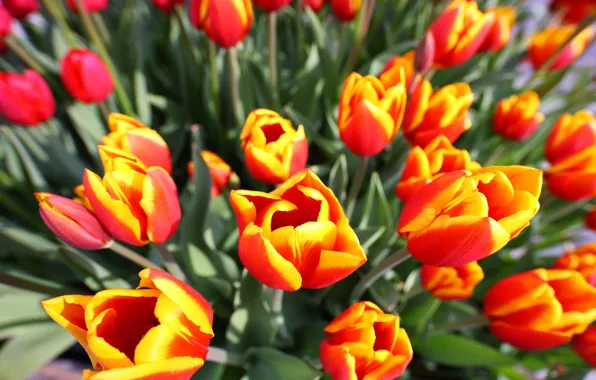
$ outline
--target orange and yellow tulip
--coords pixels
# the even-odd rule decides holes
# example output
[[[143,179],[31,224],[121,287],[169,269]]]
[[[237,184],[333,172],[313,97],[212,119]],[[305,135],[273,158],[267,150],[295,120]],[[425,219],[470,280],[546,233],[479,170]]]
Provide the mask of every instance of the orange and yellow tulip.
[[[473,173],[465,171],[455,171],[442,175],[425,186],[406,203],[400,217],[398,228],[398,233],[407,240],[407,247],[412,256],[425,264],[437,266],[461,266],[488,256],[498,251],[527,227],[540,208],[538,200],[542,184],[542,170],[520,166],[496,166],[480,169]]]
[[[224,48],[230,48],[236,45],[244,39],[248,33],[253,23],[253,10],[251,0],[191,0],[189,8],[189,16],[191,23],[195,28],[204,30],[208,38]]]
[[[357,73],[350,74],[344,83],[340,99],[338,123],[341,138],[349,149],[355,154],[364,157],[377,155],[393,140],[400,128],[404,114],[406,102],[406,80],[404,70],[399,68],[399,79],[395,85],[387,89],[378,78],[371,76],[363,77]]]
[[[172,164],[170,151],[167,144],[158,132],[148,127],[131,117],[121,114],[111,113],[108,118],[108,124],[111,132],[102,139],[102,144],[111,147],[120,149],[137,157],[145,166],[160,166],[170,174],[172,170]]]
[[[572,341],[571,346],[576,353],[585,361],[592,366],[596,366],[596,325],[594,325],[589,327],[582,333],[575,336]]]
[[[239,257],[248,272],[260,282],[272,288],[293,291],[303,288],[317,289],[325,287],[342,280],[366,262],[366,257],[356,235],[344,213],[339,202],[331,190],[310,170],[305,170],[292,177],[275,190],[269,193],[246,190],[236,190],[231,192],[230,201],[235,212],[240,234],[238,246]]]
[[[349,22],[353,20],[360,9],[362,4],[362,0],[331,0],[332,10],[334,14],[342,23]]]
[[[498,51],[505,47],[511,38],[511,31],[515,22],[516,14],[515,8],[511,6],[505,6],[503,7],[496,7],[488,10],[487,13],[494,15],[494,20],[490,29],[484,41],[479,50],[480,52],[489,51]]]
[[[537,129],[544,119],[544,115],[539,112],[540,104],[540,99],[537,93],[533,91],[528,91],[518,95],[514,95],[499,101],[493,116],[493,129],[499,135],[507,139],[518,141],[524,140],[531,136]]]
[[[574,270],[582,274],[587,281],[592,285],[596,285],[596,243],[589,243],[581,246],[576,249],[566,252],[553,263],[553,269],[565,269]]]
[[[388,60],[379,75],[379,78],[384,87],[387,89],[401,83],[402,81],[402,69],[405,76],[406,89],[408,89],[415,75],[414,62],[416,53],[414,50],[410,50],[401,56],[395,55]]]
[[[384,313],[378,306],[371,302],[363,301],[352,305],[341,313],[325,327],[324,331],[327,337],[320,345],[320,357],[324,371],[328,373],[333,380],[370,380],[395,379],[403,373],[413,357],[413,352],[407,332],[400,325],[400,320],[399,316]]]
[[[484,272],[477,262],[474,261],[465,265],[456,267],[439,267],[423,264],[420,271],[420,280],[423,287],[428,292],[434,297],[445,301],[458,300],[465,300],[472,296],[475,286],[483,280],[484,276]]]
[[[93,213],[76,201],[54,194],[38,192],[34,194],[39,204],[39,211],[42,219],[48,228],[62,240],[68,244],[74,247],[86,250],[97,250],[105,248],[109,246],[112,240]]]
[[[479,49],[485,41],[488,34],[493,26],[495,15],[492,13],[484,13],[479,10],[476,1],[460,0],[454,0],[446,9],[432,24],[429,29],[435,40],[435,54],[434,65],[437,67],[448,67],[458,65],[470,59]]]
[[[528,52],[529,59],[532,65],[536,69],[541,68],[575,32],[577,27],[572,25],[566,25],[560,26],[552,25],[534,35],[529,43]],[[593,28],[589,27],[582,31],[569,43],[560,51],[555,59],[546,69],[551,71],[564,69],[576,60],[585,50],[594,37],[594,32]]]
[[[83,380],[189,379],[204,364],[210,341],[214,335],[212,330],[213,314],[211,306],[198,292],[185,283],[160,270],[154,269],[144,269],[139,273],[140,283],[138,289],[111,289],[101,291],[94,295],[67,295],[54,298],[41,303],[47,314],[58,324],[69,332],[86,349],[95,370],[84,370]]]
[[[210,173],[211,183],[211,196],[216,196],[221,194],[223,189],[229,186],[230,179],[234,174],[231,168],[222,158],[212,151],[204,150],[201,152],[201,156],[208,168]],[[190,161],[187,167],[189,177],[194,178],[194,163]]]
[[[474,99],[470,86],[464,82],[448,85],[434,92],[429,81],[423,80],[416,88],[408,102],[403,119],[404,135],[412,145],[418,145],[424,147],[440,135],[444,135],[452,143],[471,127],[471,121],[467,113]]]
[[[593,114],[586,110],[581,110],[573,114],[566,113],[560,116],[555,123],[545,143],[545,155],[547,159],[551,164],[555,164],[576,154],[586,148],[596,145],[596,120]]]
[[[305,168],[308,157],[308,144],[302,124],[295,131],[290,120],[282,118],[277,112],[265,109],[256,109],[248,115],[240,135],[241,146],[244,151],[246,165],[253,178],[269,184],[279,184]]]
[[[593,207],[590,211],[586,213],[585,218],[585,222],[586,226],[592,230],[596,231],[596,207]]]
[[[569,342],[573,335],[582,333],[596,318],[596,288],[587,283],[583,276],[576,271],[539,268],[510,276],[496,283],[486,294],[484,300],[484,313],[488,318],[490,331],[499,339],[523,350],[538,350],[549,349]]]
[[[121,150],[100,145],[99,150],[103,163],[105,174],[101,177],[87,169],[83,176],[83,183],[85,194],[95,214],[103,226],[114,238],[133,245],[143,245],[149,242],[160,243],[164,242],[176,232],[180,219],[181,213],[176,186],[169,174],[162,168],[157,166],[147,167],[140,162],[137,158]]]
[[[558,162],[545,171],[545,179],[550,193],[562,199],[569,201],[578,201],[587,200],[596,197],[596,145],[584,149],[578,153],[563,160]]]
[[[473,171],[480,168],[480,164],[471,160],[468,150],[456,149],[445,136],[440,135],[423,149],[418,146],[413,147],[407,158],[401,178],[395,189],[396,194],[404,204],[423,187],[434,179],[442,174],[457,170],[468,170]]]

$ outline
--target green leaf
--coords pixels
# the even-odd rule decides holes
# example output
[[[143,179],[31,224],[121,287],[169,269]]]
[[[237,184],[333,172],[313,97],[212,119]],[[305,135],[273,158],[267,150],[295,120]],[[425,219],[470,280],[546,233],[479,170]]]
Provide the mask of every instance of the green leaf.
[[[400,314],[403,325],[414,327],[417,335],[421,334],[427,322],[430,320],[441,304],[440,300],[431,296],[430,294],[425,292],[416,296],[409,300],[403,312]]]
[[[67,112],[71,120],[75,130],[79,137],[83,142],[87,151],[91,157],[98,158],[97,146],[100,142],[103,136],[107,133],[107,129],[99,114],[96,106],[92,105],[87,105],[77,102],[75,102],[66,107]]]
[[[384,227],[369,227],[365,228],[359,228],[355,229],[356,234],[361,245],[364,250],[368,249],[382,237],[386,230]]]
[[[131,284],[113,273],[116,268],[116,263],[108,259],[103,255],[108,252],[82,252],[69,246],[60,247],[59,251],[62,255],[64,263],[71,268],[90,289],[97,291],[103,288],[131,288]]]
[[[333,192],[336,196],[343,206],[346,196],[347,188],[349,180],[348,168],[347,161],[345,154],[341,154],[338,158],[332,167],[329,177],[328,186]]]
[[[383,186],[378,173],[374,172],[370,180],[370,185],[366,194],[362,211],[362,216],[359,225],[360,229],[371,226],[384,226],[387,231],[393,232],[394,219],[388,202],[383,189]]]
[[[250,351],[249,356],[251,364],[244,378],[250,380],[314,380],[319,378],[321,374],[308,364],[296,357],[289,355],[270,347],[265,347],[261,348],[255,348]]]

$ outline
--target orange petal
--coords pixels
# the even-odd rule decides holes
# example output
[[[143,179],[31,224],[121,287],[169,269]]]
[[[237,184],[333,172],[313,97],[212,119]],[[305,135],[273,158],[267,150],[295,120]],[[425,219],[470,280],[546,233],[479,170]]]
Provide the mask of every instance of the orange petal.
[[[322,341],[320,347],[320,358],[324,371],[330,375],[333,380],[358,380],[358,377],[356,373],[356,367],[355,358],[350,354],[348,349],[340,345],[332,345],[326,341]]]
[[[491,287],[486,294],[484,298],[484,314],[490,317],[498,317],[527,308],[535,304],[537,299],[545,297],[554,297],[554,292],[551,287],[547,284],[548,275],[546,269],[538,269],[530,271],[524,272],[512,275],[501,280]]]
[[[139,203],[143,209],[147,216],[147,235],[150,241],[156,243],[162,243],[169,239],[177,230],[181,216],[181,212],[176,185],[168,173],[162,167],[150,167],[147,172],[143,186],[143,198]]]
[[[233,190],[230,194],[230,203],[235,212],[238,226],[241,235],[248,223],[255,222],[258,214],[264,209],[268,207],[275,202],[280,200],[279,196],[258,191],[244,190]]]
[[[159,133],[152,129],[149,128],[145,129],[138,129],[127,132],[125,136],[125,149],[129,151],[148,167],[153,166],[159,166],[171,174],[172,168],[171,155],[168,147],[166,143]]]
[[[489,323],[489,328],[494,335],[500,340],[523,350],[531,351],[548,349],[568,343],[571,339],[571,335],[552,331],[539,331],[511,325],[498,321]]]
[[[152,363],[142,364],[127,368],[120,368],[107,370],[96,372],[85,370],[83,374],[83,380],[149,380],[166,379],[189,380],[196,371],[204,365],[204,361],[200,358],[178,357],[163,361]]]
[[[276,156],[266,151],[256,147],[250,142],[244,149],[246,165],[251,175],[256,179],[265,183],[272,184],[277,184],[282,182],[287,179],[290,175],[288,170]]]

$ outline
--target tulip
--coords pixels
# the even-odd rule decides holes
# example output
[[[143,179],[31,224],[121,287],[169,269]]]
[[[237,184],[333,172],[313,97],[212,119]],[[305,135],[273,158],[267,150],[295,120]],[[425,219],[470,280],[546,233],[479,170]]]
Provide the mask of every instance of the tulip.
[[[0,115],[8,121],[12,123],[30,126],[36,126],[41,123],[48,121],[54,114],[55,110],[55,101],[48,85],[42,77],[36,72],[27,68],[22,75],[14,73],[0,73],[0,111]]]
[[[596,318],[596,288],[588,284],[581,274],[575,271],[540,268],[510,276],[496,283],[486,294],[484,300],[484,313],[488,318],[490,331],[499,339],[523,350],[538,350],[549,349],[569,342],[573,335],[582,333]]]
[[[152,3],[157,7],[164,13],[169,14],[173,11],[174,11],[176,5],[182,5],[184,4],[184,0],[152,0]]]
[[[480,164],[471,160],[468,150],[456,149],[445,136],[440,135],[427,146],[423,149],[416,145],[410,152],[407,158],[401,178],[395,189],[396,194],[402,202],[406,203],[411,198],[423,187],[434,179],[442,174],[458,170],[476,170],[480,168]]]
[[[596,243],[589,243],[583,245],[576,249],[567,252],[556,260],[553,264],[552,268],[557,269],[567,269],[577,271],[592,285],[596,285]]]
[[[258,8],[261,9],[267,13],[275,12],[290,4],[292,0],[253,0],[254,5]]]
[[[4,6],[13,17],[20,20],[26,18],[29,14],[38,12],[40,9],[40,5],[39,0],[3,0],[2,3]]]
[[[231,204],[235,212],[240,234],[238,245],[239,257],[248,272],[260,282],[272,288],[290,291],[294,291],[300,288],[319,289],[342,280],[366,262],[366,257],[358,241],[357,237],[333,192],[310,170],[305,170],[293,176],[274,191],[267,193],[245,190],[232,191],[230,197]]]
[[[84,103],[98,103],[103,101],[114,91],[114,85],[110,73],[101,59],[91,51],[84,49],[72,49],[62,58],[60,63],[61,67],[60,74],[63,84],[71,95],[76,99]]]
[[[437,266],[461,266],[488,256],[498,251],[519,234],[528,225],[539,209],[539,199],[542,183],[542,170],[520,166],[495,166],[477,170],[473,174],[465,171],[454,171],[440,176],[419,190],[405,205],[399,220],[398,233],[407,240],[407,247],[412,256],[425,264]]]
[[[308,144],[302,124],[295,131],[290,120],[282,118],[278,113],[265,109],[256,109],[248,115],[240,135],[241,145],[244,152],[247,167],[252,176],[260,181],[271,184],[281,183],[306,167],[308,156]]]
[[[429,29],[435,40],[435,56],[434,65],[437,67],[448,67],[458,65],[470,59],[479,49],[483,44],[494,23],[494,14],[490,13],[483,13],[479,10],[476,1],[458,0],[454,0],[446,9],[432,24]]]
[[[423,80],[414,90],[406,108],[403,121],[405,137],[414,145],[425,146],[440,135],[445,135],[452,144],[460,135],[471,127],[471,122],[467,113],[474,99],[470,86],[464,82],[448,85],[433,93],[432,87],[429,81]]]
[[[580,23],[587,15],[596,13],[596,5],[594,1],[560,0],[552,0],[550,4],[551,9],[557,12],[561,16],[563,21],[567,23],[576,24]]]
[[[105,173],[103,178],[87,169],[83,176],[83,183],[86,196],[95,214],[108,233],[117,239],[132,245],[140,246],[146,244],[150,241],[156,243],[163,243],[176,232],[181,215],[176,186],[173,180],[163,168],[155,166],[147,167],[140,162],[137,158],[121,150],[100,145],[99,150],[104,166]]]
[[[400,325],[400,320],[399,316],[384,313],[378,306],[371,302],[363,301],[352,305],[340,314],[325,327],[324,331],[328,339],[321,342],[320,349],[320,359],[324,370],[335,380],[358,380],[395,379],[403,373],[413,357],[413,352],[407,332]]]
[[[596,231],[596,207],[594,207],[586,214],[585,218],[585,222],[586,226],[592,230]]]
[[[557,26],[551,25],[544,30],[539,32],[533,36],[529,44],[528,51],[529,60],[535,69],[541,68],[560,48],[575,32],[577,27],[572,25]],[[561,70],[567,67],[581,55],[594,37],[594,31],[590,26],[583,30],[559,52],[557,56],[547,68],[550,71]]]
[[[548,161],[553,164],[570,157],[591,146],[596,145],[596,122],[593,114],[586,110],[581,110],[572,115],[568,113],[564,114],[557,119],[545,143],[545,155]]]
[[[93,212],[92,206],[90,204],[85,194],[85,190],[83,185],[81,184],[76,186],[73,190],[75,194],[75,197],[73,197],[73,200],[78,203],[82,205],[88,210],[92,212]]]
[[[301,0],[302,2],[302,6],[311,8],[314,12],[319,12],[322,8],[325,2],[325,0]]]
[[[483,280],[484,276],[484,272],[477,262],[474,261],[465,265],[456,267],[440,267],[423,264],[420,271],[420,280],[423,287],[426,290],[434,297],[445,301],[458,300],[465,300],[472,296],[475,286]]]
[[[572,341],[571,346],[576,353],[584,360],[593,367],[596,366],[596,325],[589,327],[582,333],[575,336]]]
[[[159,133],[131,117],[121,114],[111,113],[108,118],[108,124],[111,132],[102,139],[102,144],[111,147],[123,150],[137,157],[141,162],[147,166],[160,166],[170,174],[172,170],[172,163],[170,151],[168,146]]]
[[[558,161],[545,172],[545,178],[549,191],[554,195],[562,199],[569,201],[578,201],[587,200],[596,197],[596,144],[592,146],[584,149],[578,153],[565,159]]]
[[[68,244],[77,248],[88,250],[96,250],[103,249],[110,245],[112,239],[105,231],[93,213],[80,204],[70,199],[57,195],[46,193],[34,193],[39,205],[39,211],[42,219],[48,228],[62,240]]]
[[[354,154],[365,157],[377,155],[393,140],[400,128],[404,113],[406,102],[406,83],[404,71],[400,69],[398,84],[386,89],[379,79],[372,76],[362,76],[354,72],[345,81],[340,98],[338,124],[341,139]]]
[[[498,51],[505,47],[511,38],[511,31],[515,22],[516,15],[515,8],[511,6],[506,6],[504,7],[496,7],[487,11],[488,14],[493,14],[494,20],[490,29],[484,41],[479,50],[479,52],[492,51]]]
[[[7,9],[0,4],[0,52],[4,51],[6,47],[4,42],[4,38],[10,35],[12,31],[12,19],[11,15]]]
[[[99,12],[104,10],[108,5],[108,0],[80,0],[82,3],[85,9],[88,13]],[[78,0],[66,0],[67,5],[74,13],[78,13],[78,9],[76,4]]]
[[[396,55],[392,57],[387,61],[380,74],[379,78],[384,87],[387,89],[401,83],[402,79],[402,69],[405,76],[406,88],[409,88],[414,77],[415,71],[414,67],[415,53],[413,49],[401,56]]]
[[[524,140],[531,136],[537,129],[544,119],[544,115],[539,112],[540,103],[540,99],[537,93],[533,91],[528,91],[518,95],[511,96],[498,102],[493,118],[493,127],[496,133],[507,139],[518,141]]]
[[[211,306],[199,293],[187,284],[158,269],[144,269],[139,273],[140,283],[138,289],[111,289],[101,291],[94,295],[66,295],[43,301],[41,305],[49,317],[71,334],[87,352],[95,370],[84,370],[83,380],[113,380],[164,379],[189,379],[204,364],[210,341],[214,335],[212,327],[213,313]]]
[[[349,22],[353,20],[360,9],[362,4],[362,0],[331,0],[332,10],[334,14],[342,23]]]
[[[234,174],[230,166],[220,157],[216,153],[206,150],[201,151],[201,156],[208,168],[210,173],[211,183],[211,196],[216,196],[221,194],[223,189],[229,186],[230,179]],[[192,161],[188,163],[188,171],[189,177],[194,178],[194,164]]]
[[[189,15],[192,25],[198,29],[202,29],[206,32],[207,37],[222,47],[227,48],[233,47],[244,39],[251,27],[253,20],[253,10],[250,0],[191,0],[190,4]]]
[[[415,71],[419,73],[425,73],[431,69],[434,61],[435,51],[435,42],[433,34],[428,31],[423,37],[418,44],[415,54],[414,67]]]

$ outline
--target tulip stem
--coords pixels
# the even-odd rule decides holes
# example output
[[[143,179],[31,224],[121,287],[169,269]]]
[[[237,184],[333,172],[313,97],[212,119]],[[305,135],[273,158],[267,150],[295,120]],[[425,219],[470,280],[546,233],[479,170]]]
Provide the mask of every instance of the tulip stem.
[[[0,272],[0,283],[13,287],[47,295],[50,296],[57,296],[62,294],[66,291],[56,288],[34,281],[24,278],[15,276],[11,274],[4,272]]]
[[[365,43],[372,15],[372,10],[375,0],[363,0],[361,7],[359,18],[359,23],[358,23],[356,40],[352,47],[351,51],[346,64],[346,68],[344,73],[344,77],[350,74],[354,69],[358,61],[360,54]]]
[[[211,95],[215,102],[216,113],[219,118],[220,112],[219,84],[219,78],[218,73],[216,56],[217,48],[216,43],[209,39],[208,44],[208,53],[209,61],[210,77]]]
[[[112,249],[116,253],[132,262],[133,262],[144,268],[154,268],[161,269],[160,267],[148,259],[142,256],[136,252],[114,241],[106,248]]]
[[[41,74],[44,75],[46,72],[45,68],[24,48],[20,44],[14,36],[8,36],[4,38],[5,45],[27,65],[27,66]]]
[[[100,56],[108,68],[114,81],[115,91],[118,98],[124,111],[127,115],[132,116],[134,113],[130,100],[121,82],[115,66],[102,40],[100,35],[84,5],[82,0],[74,0],[86,30],[90,38],[97,49]]]
[[[404,248],[394,253],[383,261],[364,276],[360,280],[354,288],[349,298],[352,302],[356,302],[372,284],[385,274],[399,265],[412,256],[406,248]]]
[[[163,260],[165,268],[175,277],[183,281],[186,281],[186,276],[178,264],[175,260],[173,255],[167,247],[165,243],[155,244],[155,245]]]
[[[241,106],[240,101],[239,90],[238,59],[236,47],[232,47],[228,49],[229,70],[231,91],[231,97],[234,114],[237,123],[240,123],[242,120],[242,113],[240,107]]]
[[[438,326],[432,331],[435,333],[444,333],[456,330],[472,328],[481,327],[487,325],[489,321],[487,317],[482,314],[479,314],[457,321],[439,326]]]
[[[584,207],[589,202],[581,201],[574,201],[563,207],[554,212],[543,219],[541,223],[542,226],[546,226]]]
[[[202,71],[202,67],[201,67],[199,59],[195,53],[193,49],[193,45],[188,33],[184,20],[184,12],[183,8],[179,3],[175,7],[175,16],[177,21],[179,25],[181,35],[184,42],[186,44],[193,61],[195,65],[197,70]]]
[[[301,0],[299,1],[295,1],[296,11],[296,22],[297,46],[297,54],[298,62],[302,62],[302,48],[304,45],[304,34],[302,21],[303,15],[303,10],[304,2]]]
[[[209,346],[208,351],[206,357],[206,361],[234,366],[239,367],[245,367],[245,361],[243,355],[236,353],[228,351],[219,347]]]
[[[98,103],[98,105],[100,110],[106,120],[106,122],[109,118],[110,111],[105,101],[102,101]]]
[[[278,79],[277,74],[277,12],[270,12],[268,15],[268,42],[269,48],[268,53],[269,69],[270,79],[270,83],[274,105],[274,107],[279,107]]]
[[[92,20],[96,26],[100,36],[101,36],[103,42],[107,44],[110,44],[111,40],[109,31],[99,12],[93,12],[95,13],[91,14]]]
[[[42,0],[45,7],[52,16],[56,21],[64,36],[69,47],[73,48],[77,47],[72,31],[69,27],[65,16],[64,9],[60,6],[62,5],[56,1],[58,0]]]
[[[365,177],[369,158],[367,157],[361,157],[354,179],[349,190],[348,197],[346,201],[346,214],[349,220],[352,216],[357,200],[357,196],[359,192]]]

